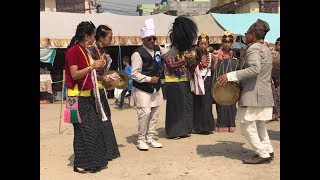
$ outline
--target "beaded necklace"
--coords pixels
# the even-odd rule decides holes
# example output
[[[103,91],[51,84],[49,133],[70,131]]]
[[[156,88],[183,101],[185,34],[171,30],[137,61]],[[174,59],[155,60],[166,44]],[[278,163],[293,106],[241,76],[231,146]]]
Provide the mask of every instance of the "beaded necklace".
[[[230,49],[228,53],[226,53],[221,50],[222,54],[221,53],[221,58],[218,58],[221,60],[228,59],[233,57],[232,52]]]

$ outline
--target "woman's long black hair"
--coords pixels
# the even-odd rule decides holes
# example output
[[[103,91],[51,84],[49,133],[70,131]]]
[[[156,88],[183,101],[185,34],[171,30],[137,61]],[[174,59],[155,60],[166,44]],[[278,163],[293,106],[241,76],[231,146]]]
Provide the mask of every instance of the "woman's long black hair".
[[[68,49],[78,42],[84,39],[85,35],[92,35],[95,31],[96,28],[94,24],[90,21],[82,21],[77,27],[75,36],[72,37],[74,38],[72,38],[68,47]]]
[[[173,24],[172,28],[169,32],[169,34],[170,40],[173,46],[175,47],[181,52],[188,50],[192,47],[197,37],[198,29],[196,23],[190,19],[186,16],[178,16],[175,20]]]

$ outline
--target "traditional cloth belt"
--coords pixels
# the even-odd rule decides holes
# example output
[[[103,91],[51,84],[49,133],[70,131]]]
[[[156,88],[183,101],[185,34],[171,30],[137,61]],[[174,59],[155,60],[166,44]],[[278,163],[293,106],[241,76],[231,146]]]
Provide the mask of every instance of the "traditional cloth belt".
[[[98,88],[101,89],[103,89],[104,88],[102,84],[102,81],[96,81],[98,82],[97,85],[98,83]]]
[[[70,96],[77,96],[79,95],[79,96],[88,97],[91,95],[90,91],[92,90],[85,90],[81,91],[80,95],[79,94],[78,85],[77,84],[73,87],[75,88],[73,89],[68,88],[67,91],[67,95]]]
[[[188,81],[188,80],[187,76],[181,76],[181,79],[180,79],[176,76],[169,76],[165,75],[165,82],[177,82]]]

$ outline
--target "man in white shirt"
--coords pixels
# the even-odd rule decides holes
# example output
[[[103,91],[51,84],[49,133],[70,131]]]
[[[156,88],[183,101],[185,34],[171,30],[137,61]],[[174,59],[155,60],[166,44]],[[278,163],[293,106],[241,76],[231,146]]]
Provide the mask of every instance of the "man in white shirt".
[[[138,135],[137,148],[140,150],[149,150],[149,145],[154,148],[161,148],[162,144],[156,141],[155,140],[154,136],[156,129],[156,124],[159,118],[160,110],[159,106],[163,100],[163,95],[160,87],[161,83],[159,77],[159,71],[161,67],[160,49],[162,48],[154,44],[157,38],[155,35],[155,29],[153,23],[153,19],[151,24],[146,22],[146,26],[144,26],[140,29],[143,45],[138,48],[131,56],[132,64],[132,74],[133,82],[132,93],[132,97],[137,108],[138,120]],[[150,19],[146,20],[150,22]]]

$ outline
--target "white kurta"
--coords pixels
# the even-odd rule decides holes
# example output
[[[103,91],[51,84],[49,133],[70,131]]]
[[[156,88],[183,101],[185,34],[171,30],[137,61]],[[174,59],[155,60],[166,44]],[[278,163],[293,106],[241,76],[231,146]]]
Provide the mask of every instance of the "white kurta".
[[[272,106],[268,107],[248,107],[250,106],[245,107],[241,107],[239,106],[237,110],[236,119],[240,119],[243,124],[242,120],[251,121],[260,120],[264,121],[271,120],[272,118],[273,107]],[[234,70],[233,72],[227,73],[228,82],[229,81],[238,81],[238,79]]]
[[[156,89],[153,93],[149,93],[141,90],[134,87],[132,87],[132,96],[134,100],[135,105],[138,107],[155,107],[160,105],[163,101],[163,96],[161,88],[157,93]],[[143,62],[141,57],[139,53],[138,52],[134,52],[131,57],[132,63],[132,73],[131,73],[133,80],[134,80],[140,83],[146,82],[150,82],[152,77],[141,74]],[[148,47],[143,46],[150,54],[153,58],[154,56],[154,50],[150,49],[146,48]],[[160,47],[160,51],[164,52],[164,49]]]

